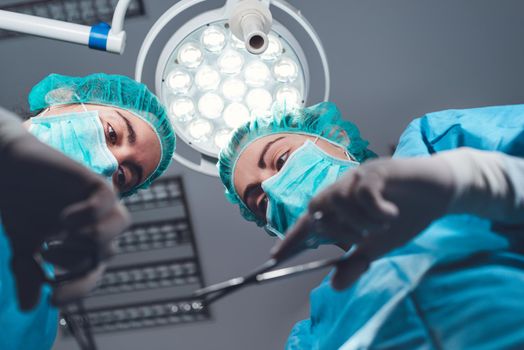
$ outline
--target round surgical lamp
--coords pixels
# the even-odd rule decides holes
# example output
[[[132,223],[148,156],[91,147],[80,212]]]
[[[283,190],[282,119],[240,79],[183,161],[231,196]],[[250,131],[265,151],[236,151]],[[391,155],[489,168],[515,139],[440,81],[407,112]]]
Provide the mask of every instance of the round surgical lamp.
[[[194,162],[178,153],[173,154],[174,159],[193,170],[217,177],[216,161],[221,148],[226,145],[234,129],[252,118],[270,116],[276,106],[290,110],[304,106],[307,100],[310,76],[306,57],[298,41],[284,26],[272,19],[270,7],[275,7],[296,21],[305,31],[318,52],[324,73],[325,87],[323,99],[327,101],[329,97],[329,68],[326,55],[319,38],[313,28],[300,12],[283,0],[227,0],[223,7],[202,13],[182,25],[170,38],[160,54],[156,68],[155,81],[156,92],[166,107],[178,138],[199,153],[199,163]],[[178,15],[205,0],[181,0],[164,13],[153,26],[147,35],[139,52],[134,78],[141,82],[144,64],[151,46],[164,27]]]

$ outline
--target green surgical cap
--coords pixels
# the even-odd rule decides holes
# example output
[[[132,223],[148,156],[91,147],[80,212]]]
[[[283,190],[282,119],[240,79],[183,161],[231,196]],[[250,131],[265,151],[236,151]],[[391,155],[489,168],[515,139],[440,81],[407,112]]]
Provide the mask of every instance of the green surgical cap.
[[[135,188],[123,194],[125,196],[129,195],[142,188],[146,188],[167,169],[171,161],[175,148],[176,139],[175,134],[164,107],[155,95],[144,85],[126,76],[98,73],[83,77],[73,77],[56,74],[51,74],[34,86],[29,95],[28,101],[31,111],[35,112],[55,105],[76,104],[82,103],[91,104],[97,104],[115,107],[129,111],[149,124],[158,136],[161,147],[161,159],[156,169],[145,181]]]
[[[227,146],[221,150],[217,165],[221,179],[225,187],[225,196],[231,203],[239,205],[242,216],[249,221],[255,221],[259,226],[263,225],[263,221],[258,219],[255,215],[243,202],[235,190],[233,177],[236,164],[243,151],[253,142],[259,138],[278,133],[294,133],[315,136],[339,145],[347,150],[357,161],[362,162],[370,158],[375,158],[376,154],[367,148],[369,143],[361,137],[358,128],[352,123],[343,119],[339,110],[334,103],[324,102],[319,104],[287,113],[281,110],[275,109],[271,117],[260,117],[246,123],[234,131]]]

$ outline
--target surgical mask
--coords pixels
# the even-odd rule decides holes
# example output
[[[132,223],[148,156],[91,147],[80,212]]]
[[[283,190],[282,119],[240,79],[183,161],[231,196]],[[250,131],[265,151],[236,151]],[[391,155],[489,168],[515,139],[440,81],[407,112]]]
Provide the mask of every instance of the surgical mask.
[[[102,123],[99,117],[98,111],[89,111],[84,107],[84,111],[58,115],[46,116],[39,116],[31,119],[31,124],[29,131],[41,141],[61,152],[70,158],[84,165],[94,172],[105,178],[113,188],[112,176],[118,168],[118,162],[109,149],[106,142],[105,135]]]
[[[268,197],[268,206],[266,216],[267,220],[266,231],[283,239],[287,230],[294,225],[300,216],[307,211],[308,205],[312,198],[322,190],[332,184],[348,170],[358,167],[360,163],[351,160],[347,153],[348,160],[344,160],[331,156],[318,147],[314,142],[307,140],[304,145],[291,154],[279,173],[264,181],[261,186]],[[313,234],[308,241],[308,246],[314,248],[321,244],[333,243]]]

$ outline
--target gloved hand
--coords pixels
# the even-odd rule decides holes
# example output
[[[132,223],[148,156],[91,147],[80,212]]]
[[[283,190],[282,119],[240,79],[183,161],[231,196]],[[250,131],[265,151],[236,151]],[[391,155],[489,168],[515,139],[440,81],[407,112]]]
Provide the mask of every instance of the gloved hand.
[[[286,233],[286,238],[272,250],[274,258],[282,259],[298,249],[312,232],[333,240],[347,247],[358,244],[352,256],[342,265],[337,266],[332,282],[335,289],[343,289],[353,282],[368,269],[371,262],[408,241],[423,230],[434,220],[446,214],[449,207],[454,198],[454,177],[447,162],[436,157],[391,160],[385,159],[370,161],[356,169],[347,173],[335,183],[317,195],[310,203],[308,213],[299,219],[296,225]]]
[[[22,310],[29,310],[37,304],[44,279],[43,271],[33,256],[47,238],[62,233],[70,239],[74,239],[75,235],[87,235],[92,238],[102,257],[111,256],[111,240],[129,225],[129,217],[127,211],[119,202],[115,194],[105,181],[89,170],[42,143],[31,135],[12,123],[6,123],[4,118],[4,124],[0,123],[0,162],[2,170],[0,174],[0,212],[3,228],[9,238],[13,254],[11,266],[14,274],[19,303]],[[53,291],[52,302],[59,305],[82,296],[94,287],[104,268],[103,264],[96,267],[94,271],[73,281],[56,286]],[[62,262],[67,266],[67,258]]]

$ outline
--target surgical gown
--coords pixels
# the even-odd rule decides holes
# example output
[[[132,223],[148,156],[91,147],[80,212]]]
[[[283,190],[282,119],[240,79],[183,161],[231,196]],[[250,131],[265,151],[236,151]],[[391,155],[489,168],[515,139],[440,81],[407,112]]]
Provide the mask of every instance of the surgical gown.
[[[470,215],[450,215],[436,221],[409,243],[372,263],[369,270],[351,287],[341,292],[331,289],[328,276],[310,295],[311,318],[297,323],[290,334],[286,347],[290,350],[319,349],[476,349],[524,349],[524,228],[509,227]],[[394,157],[423,156],[464,146],[485,150],[499,151],[516,156],[524,157],[524,105],[519,105],[436,112],[412,121],[401,137]]]
[[[11,251],[8,239],[3,230],[0,222],[0,349],[5,350],[38,350],[51,349],[55,339],[58,323],[58,311],[49,304],[50,289],[47,285],[42,289],[40,301],[34,309],[29,312],[23,312],[19,309],[15,286],[15,282],[10,267],[11,255]]]

